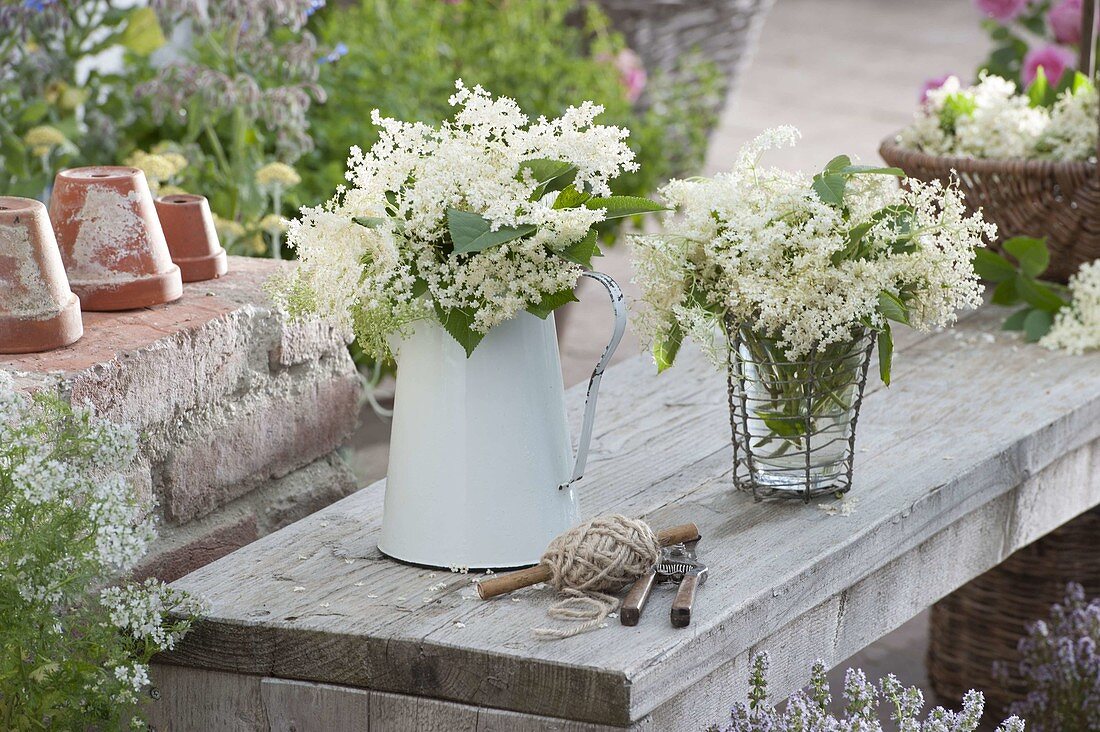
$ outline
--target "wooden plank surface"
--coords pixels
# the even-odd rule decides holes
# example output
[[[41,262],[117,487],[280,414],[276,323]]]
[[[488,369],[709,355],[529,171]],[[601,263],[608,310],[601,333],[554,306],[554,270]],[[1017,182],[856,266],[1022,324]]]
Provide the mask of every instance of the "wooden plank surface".
[[[924,606],[1100,500],[1094,479],[1069,487],[1030,488],[1033,479],[1071,453],[1095,456],[1091,443],[1100,438],[1100,356],[1070,357],[1025,345],[996,330],[1002,310],[971,314],[954,332],[899,337],[894,386],[887,390],[872,378],[860,421],[852,515],[830,515],[816,505],[760,503],[732,490],[724,378],[692,350],[673,371],[656,377],[647,358],[634,359],[607,372],[587,476],[578,486],[585,514],[615,511],[644,516],[656,527],[696,520],[705,536],[699,548],[712,573],[698,598],[697,621],[679,631],[667,623],[667,595],[659,594],[637,628],[612,627],[559,643],[536,640],[530,628],[547,623],[544,610],[555,599],[548,590],[530,589],[488,602],[477,600],[468,576],[408,567],[383,559],[376,548],[383,487],[381,482],[176,582],[177,586],[207,596],[213,612],[165,662],[211,669],[339,684],[623,727],[663,717],[703,685],[740,686],[746,658],[756,648],[782,652],[773,687],[777,695],[791,690],[817,655],[838,661],[915,614]],[[1095,473],[1095,457],[1079,458],[1084,476]],[[576,418],[582,392],[567,394]],[[940,547],[926,565],[919,561],[929,546]]]

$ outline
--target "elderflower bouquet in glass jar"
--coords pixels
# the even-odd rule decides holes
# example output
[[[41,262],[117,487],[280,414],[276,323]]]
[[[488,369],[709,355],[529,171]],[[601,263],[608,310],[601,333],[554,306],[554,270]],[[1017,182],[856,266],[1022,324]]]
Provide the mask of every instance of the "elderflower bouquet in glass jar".
[[[996,231],[977,214],[969,215],[955,187],[910,180],[898,187],[899,169],[853,165],[848,156],[838,156],[814,177],[760,166],[759,158],[767,148],[795,143],[797,130],[787,127],[768,131],[744,148],[733,171],[713,178],[671,181],[661,193],[672,208],[662,234],[632,238],[637,280],[642,290],[641,330],[651,339],[658,369],[670,367],[685,336],[696,338],[713,358],[728,369],[737,484],[760,495],[808,497],[849,489],[855,423],[871,352],[877,340],[879,374],[889,384],[893,348],[891,321],[924,330],[951,324],[958,309],[979,306],[982,289],[973,268],[974,250]]]
[[[609,277],[586,271],[598,252],[596,227],[605,221],[663,209],[647,199],[611,195],[610,181],[636,166],[623,129],[595,123],[601,108],[589,102],[567,109],[560,118],[529,120],[516,102],[458,82],[450,103],[457,108],[453,119],[437,127],[372,116],[380,137],[367,153],[353,147],[347,177],[350,184],[326,205],[306,210],[289,226],[288,244],[299,252],[300,264],[276,289],[276,297],[288,311],[318,314],[357,338],[364,351],[376,358],[394,355],[399,363],[381,547],[396,558],[433,566],[501,567],[535,563],[550,540],[576,522],[576,504],[570,484],[581,476],[600,374],[625,326],[621,293]],[[572,466],[552,311],[574,299],[574,288],[583,274],[608,287],[618,317],[616,331],[595,376],[577,460]]]

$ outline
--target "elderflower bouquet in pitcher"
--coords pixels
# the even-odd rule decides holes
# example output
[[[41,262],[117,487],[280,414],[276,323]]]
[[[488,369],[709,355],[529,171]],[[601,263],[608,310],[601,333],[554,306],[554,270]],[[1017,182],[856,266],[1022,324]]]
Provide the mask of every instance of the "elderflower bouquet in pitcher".
[[[794,143],[799,133],[789,126],[768,131],[744,148],[733,171],[713,178],[671,181],[661,193],[672,208],[662,234],[632,238],[637,280],[642,290],[641,330],[650,338],[659,370],[671,366],[683,339],[691,335],[722,365],[728,367],[737,484],[758,494],[805,497],[849,489],[854,425],[872,350],[877,340],[880,377],[889,384],[893,349],[891,321],[923,330],[952,324],[957,309],[979,306],[982,289],[973,268],[974,250],[996,231],[977,214],[968,215],[956,188],[907,179],[905,187],[897,186],[898,169],[854,165],[847,156],[838,156],[814,177],[760,166],[759,158],[767,148]]]
[[[396,356],[398,372],[381,549],[397,558],[432,566],[503,567],[535,563],[550,540],[576,522],[576,501],[571,486],[583,469],[599,377],[625,326],[621,292],[607,276],[587,271],[598,252],[596,227],[602,222],[663,208],[647,199],[611,195],[611,180],[636,166],[623,129],[595,123],[601,107],[588,102],[566,109],[560,118],[530,120],[513,99],[495,98],[479,87],[469,89],[459,81],[450,103],[457,108],[453,120],[436,127],[373,116],[380,140],[367,152],[352,149],[347,176],[350,185],[326,205],[306,210],[290,227],[287,240],[299,253],[300,265],[276,291],[286,310],[317,313],[356,337],[369,356]],[[592,277],[608,288],[617,317],[616,331],[595,374],[576,462],[571,459],[553,311],[571,300],[581,275]]]

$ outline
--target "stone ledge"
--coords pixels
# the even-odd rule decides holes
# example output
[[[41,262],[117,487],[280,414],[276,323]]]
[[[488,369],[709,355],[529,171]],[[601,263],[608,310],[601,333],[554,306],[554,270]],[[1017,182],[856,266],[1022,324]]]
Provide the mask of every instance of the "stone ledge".
[[[327,325],[309,322],[286,322],[275,312],[263,289],[264,282],[293,263],[231,256],[229,273],[220,279],[184,285],[183,298],[167,305],[116,313],[84,313],[85,336],[72,346],[44,353],[0,357],[0,370],[10,372],[22,391],[53,390],[68,401],[88,406],[100,417],[135,426],[141,433],[139,457],[132,474],[140,493],[158,498],[163,534],[144,563],[144,573],[175,578],[351,493],[356,487],[354,476],[335,452],[354,428],[358,418],[360,381],[342,339]]]
[[[210,515],[181,526],[162,526],[157,542],[135,571],[137,578],[156,576],[167,581],[172,581],[265,535],[303,518],[354,492],[358,487],[354,476],[338,454],[333,453],[243,496]]]

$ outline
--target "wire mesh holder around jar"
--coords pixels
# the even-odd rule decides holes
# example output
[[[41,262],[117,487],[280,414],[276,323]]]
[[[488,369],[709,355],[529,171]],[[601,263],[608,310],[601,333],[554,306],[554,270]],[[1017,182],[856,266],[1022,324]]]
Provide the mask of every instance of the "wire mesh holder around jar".
[[[848,344],[812,350],[801,360],[770,359],[768,349],[759,345],[766,340],[744,334],[743,330],[727,320],[726,333],[728,339],[727,386],[734,465],[733,478],[736,488],[752,492],[756,499],[777,498],[809,500],[814,497],[845,494],[851,488],[856,427],[875,339],[872,331],[862,331]],[[775,441],[781,442],[779,455],[766,455],[760,447]],[[834,412],[822,413],[822,405],[835,402]],[[779,427],[784,434],[772,432],[771,427]],[[762,370],[772,378],[761,378]],[[768,394],[766,400],[753,395]],[[769,410],[759,408],[765,403]]]

